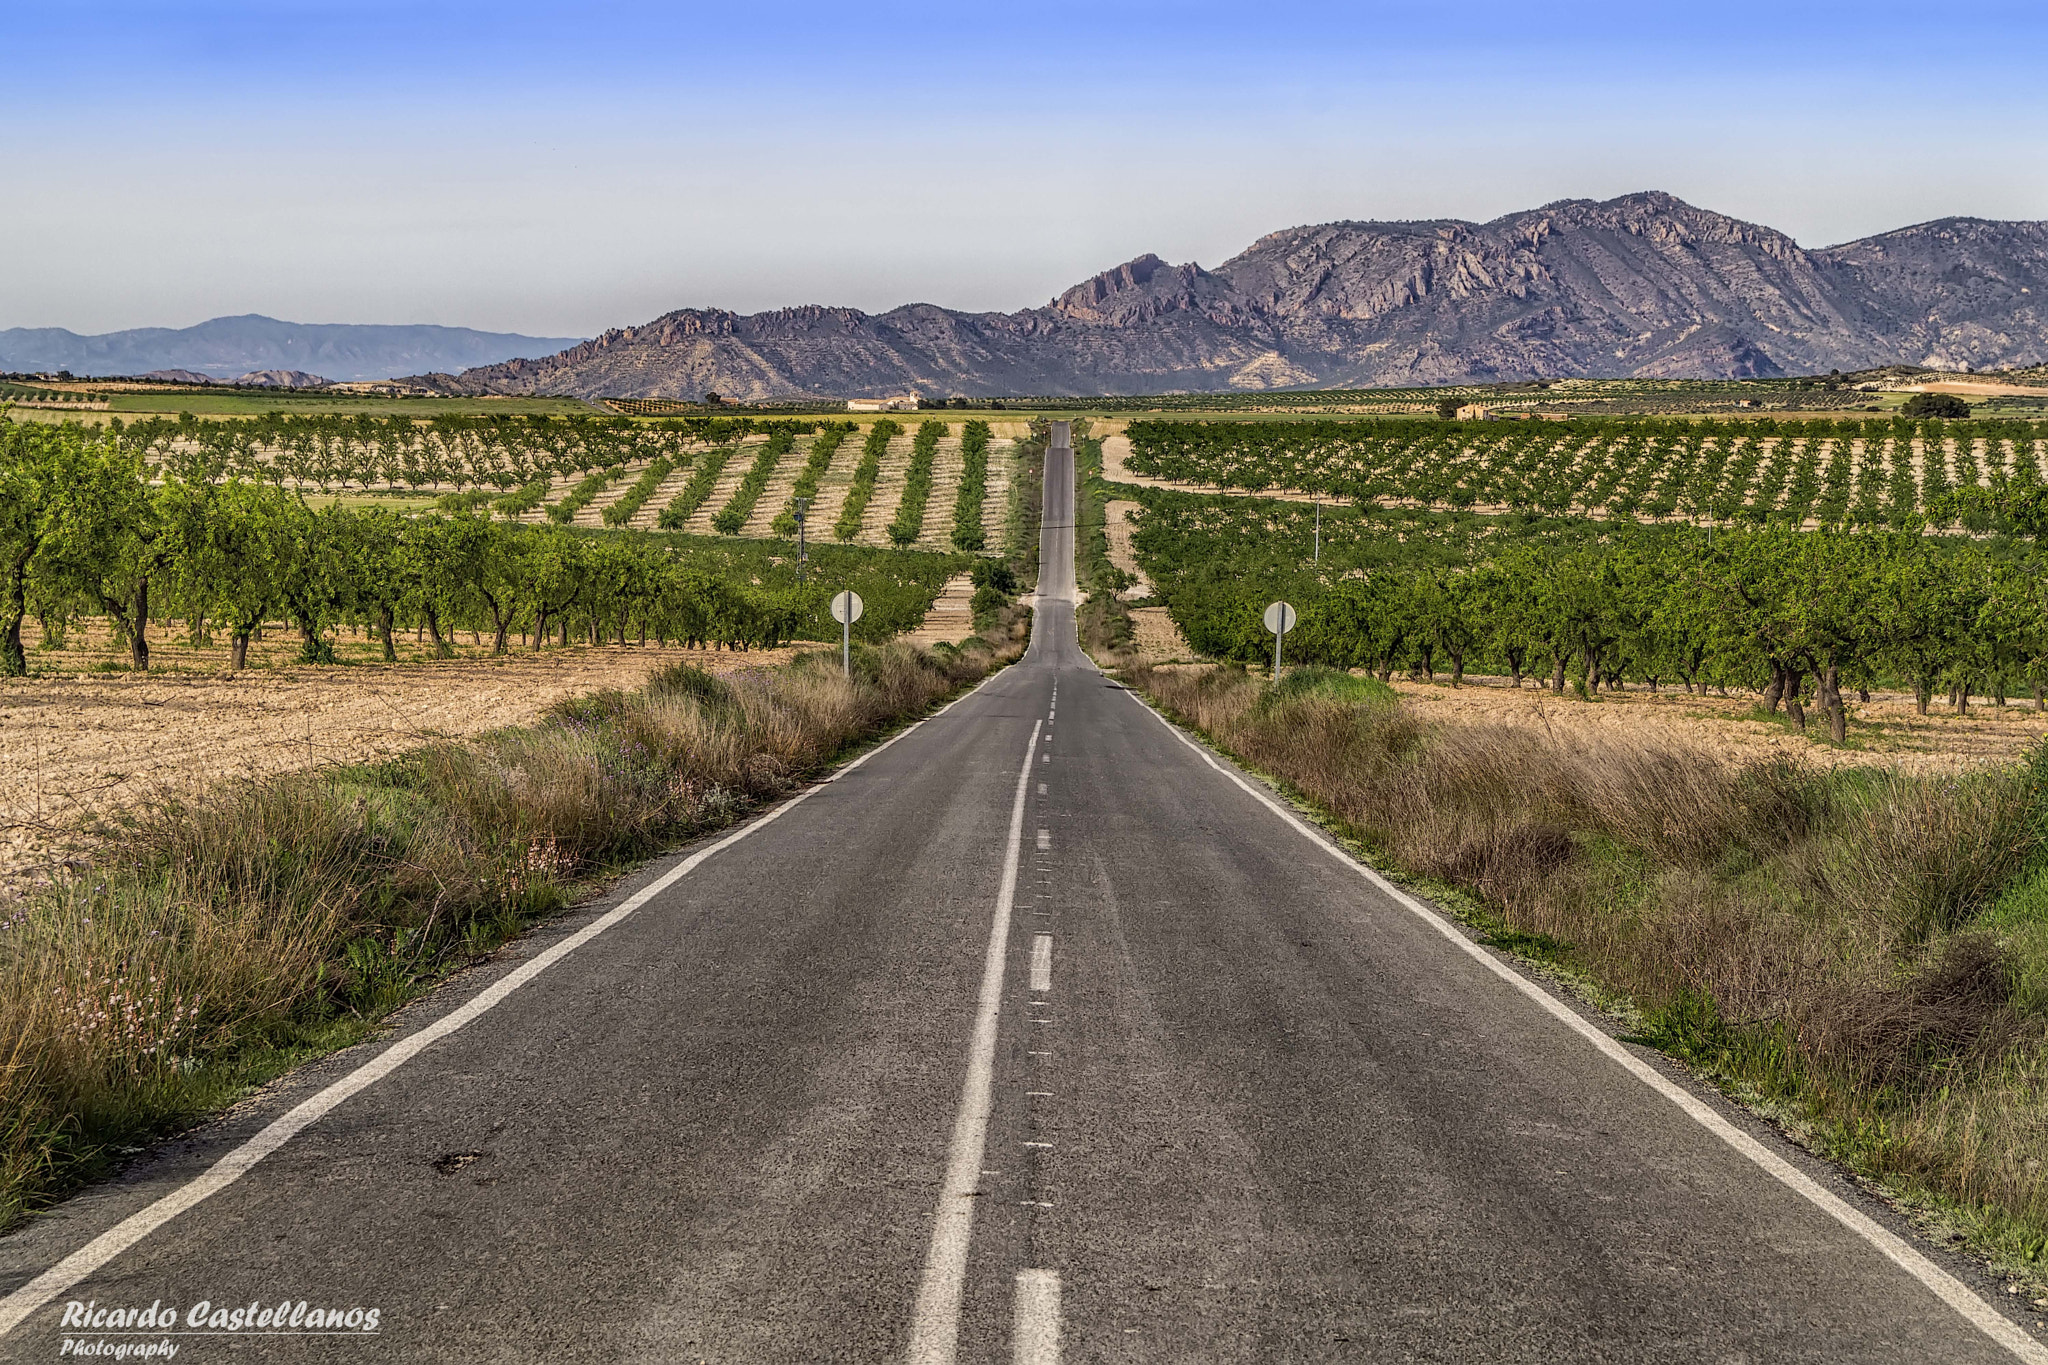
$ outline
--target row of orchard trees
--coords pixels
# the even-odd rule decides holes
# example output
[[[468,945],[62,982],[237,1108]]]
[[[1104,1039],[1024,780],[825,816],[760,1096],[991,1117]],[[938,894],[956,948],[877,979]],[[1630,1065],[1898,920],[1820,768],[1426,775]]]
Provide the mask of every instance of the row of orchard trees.
[[[705,417],[636,422],[624,417],[448,414],[421,421],[409,416],[268,414],[250,419],[203,421],[188,414],[109,425],[116,442],[145,461],[192,479],[245,478],[317,488],[520,488],[551,476],[676,457],[695,444],[732,442],[752,434],[785,432],[790,439],[816,431],[817,422]]]
[[[1707,421],[1613,418],[1577,422],[1460,424],[1394,419],[1295,422],[1132,421],[1132,469],[1152,476],[1251,490],[1294,488],[1357,501],[1635,519],[1905,527],[1930,516],[1978,531],[2002,529],[1995,507],[1953,503],[1947,495],[1958,489],[2041,488],[2048,424],[2026,421]]]
[[[1161,586],[1168,605],[1193,647],[1216,656],[1256,661],[1271,654],[1260,611],[1272,595],[1288,595],[1301,614],[1287,647],[1291,659],[1378,672],[1450,673],[1455,684],[1468,669],[1495,668],[1515,683],[1533,675],[1562,692],[1569,680],[1584,696],[1623,682],[1752,688],[1773,711],[1783,702],[1803,726],[1808,695],[1840,738],[1845,729],[1842,690],[1892,682],[1914,690],[1922,712],[1941,689],[1966,708],[1970,695],[2031,689],[2038,707],[2048,675],[2048,568],[2033,548],[1911,532],[1756,528],[1710,534],[1693,528],[1626,525],[1571,541],[1510,540],[1471,565],[1389,565],[1329,582],[1308,574],[1260,579],[1197,566]]]
[[[136,668],[148,667],[150,622],[176,618],[227,634],[234,667],[244,666],[249,639],[269,621],[288,621],[298,633],[308,662],[332,658],[327,632],[344,621],[364,624],[393,659],[396,630],[421,629],[439,655],[451,654],[457,627],[489,634],[500,653],[516,630],[540,645],[553,632],[624,642],[630,632],[694,644],[773,647],[821,621],[829,584],[766,586],[695,560],[653,537],[619,534],[583,536],[558,527],[512,525],[472,516],[408,516],[385,508],[311,507],[296,492],[240,477],[150,476],[137,450],[75,426],[0,423],[0,675],[24,673],[23,620],[37,614],[51,631],[75,615],[104,616],[127,642]],[[916,623],[935,589],[931,583],[871,575],[860,582],[874,632],[888,633]],[[924,574],[944,578],[943,564]]]

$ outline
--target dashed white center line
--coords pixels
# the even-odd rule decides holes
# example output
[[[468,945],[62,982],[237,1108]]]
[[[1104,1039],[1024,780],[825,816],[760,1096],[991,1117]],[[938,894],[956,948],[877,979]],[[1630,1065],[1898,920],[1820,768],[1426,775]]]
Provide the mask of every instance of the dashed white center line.
[[[1041,851],[1048,851],[1051,847],[1051,843],[1049,830],[1042,828],[1037,831],[1037,848]]]
[[[1030,965],[1030,989],[1034,992],[1048,992],[1051,988],[1052,954],[1053,944],[1052,935],[1040,933],[1034,936]]]
[[[1041,1269],[1024,1269],[1016,1275],[1013,1315],[1013,1365],[1057,1365],[1060,1360],[1060,1278],[1056,1271]]]
[[[1037,794],[1042,796],[1047,794],[1047,784],[1043,782],[1037,783]]]

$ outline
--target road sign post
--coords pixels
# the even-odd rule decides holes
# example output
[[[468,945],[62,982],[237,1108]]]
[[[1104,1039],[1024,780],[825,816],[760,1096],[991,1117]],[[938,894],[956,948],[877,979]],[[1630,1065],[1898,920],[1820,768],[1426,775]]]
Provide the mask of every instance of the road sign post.
[[[831,611],[833,618],[842,624],[842,664],[844,672],[850,677],[850,628],[852,623],[860,619],[864,609],[864,603],[858,594],[850,590],[843,590],[834,596],[831,603]]]
[[[1276,683],[1279,679],[1282,656],[1282,639],[1285,633],[1292,629],[1297,619],[1297,613],[1291,605],[1283,601],[1274,601],[1265,610],[1263,619],[1266,628],[1275,638],[1273,678]]]

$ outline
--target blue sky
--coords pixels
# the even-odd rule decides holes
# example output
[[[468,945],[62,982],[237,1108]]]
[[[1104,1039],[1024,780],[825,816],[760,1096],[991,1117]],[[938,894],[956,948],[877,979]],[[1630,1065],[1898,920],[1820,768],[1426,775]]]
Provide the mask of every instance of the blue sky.
[[[9,132],[8,200],[0,224],[0,324],[96,331],[255,311],[302,321],[435,322],[550,335],[584,334],[691,305],[755,309],[811,301],[880,309],[913,299],[972,309],[1026,307],[1141,251],[1213,266],[1271,229],[1343,218],[1487,218],[1554,200],[1657,188],[1822,245],[1949,214],[2048,219],[2048,6],[2012,4],[1373,4],[653,5],[68,3],[10,12],[0,122]]]

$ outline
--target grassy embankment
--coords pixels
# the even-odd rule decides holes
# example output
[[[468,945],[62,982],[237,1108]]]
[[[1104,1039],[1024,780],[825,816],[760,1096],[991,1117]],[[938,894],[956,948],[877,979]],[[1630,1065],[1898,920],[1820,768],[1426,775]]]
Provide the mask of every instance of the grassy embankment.
[[[361,1039],[397,1006],[565,904],[604,875],[731,821],[1021,654],[1029,615],[1011,609],[989,634],[958,647],[855,646],[853,679],[841,676],[835,651],[801,656],[788,666],[720,679],[681,665],[654,675],[644,689],[565,702],[537,725],[429,747],[384,764],[320,769],[222,788],[199,800],[140,811],[100,865],[11,909],[0,938],[0,1226],[112,1167],[125,1149],[203,1118],[297,1061]]]
[[[1921,1214],[1933,1231],[2039,1283],[2048,1264],[2048,882],[2048,756],[1959,779],[1919,779],[1877,770],[1812,771],[1789,761],[1735,767],[1683,749],[1569,743],[1510,727],[1425,728],[1379,683],[1327,669],[1298,669],[1276,686],[1237,667],[1158,669],[1123,658],[1121,678],[1255,769],[1271,774],[1378,864],[1398,870],[1501,948],[1548,964],[1636,1023],[1636,1039],[1674,1055]]]

